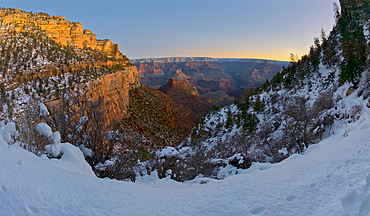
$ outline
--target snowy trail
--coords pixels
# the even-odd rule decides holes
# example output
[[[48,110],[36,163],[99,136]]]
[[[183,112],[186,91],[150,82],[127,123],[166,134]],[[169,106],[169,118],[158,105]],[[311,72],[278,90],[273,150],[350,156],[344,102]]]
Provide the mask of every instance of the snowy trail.
[[[221,181],[212,181],[207,184],[199,184],[179,183],[166,179],[153,184],[122,182],[114,180],[100,179],[93,176],[78,174],[56,168],[55,161],[40,158],[26,151],[14,146],[0,146],[0,215],[7,215],[370,215],[370,139],[369,120],[360,124],[355,123],[348,137],[343,137],[343,131],[317,145],[313,145],[307,150],[306,155],[294,155],[282,162],[274,165],[264,164],[255,164],[244,174],[229,177]]]

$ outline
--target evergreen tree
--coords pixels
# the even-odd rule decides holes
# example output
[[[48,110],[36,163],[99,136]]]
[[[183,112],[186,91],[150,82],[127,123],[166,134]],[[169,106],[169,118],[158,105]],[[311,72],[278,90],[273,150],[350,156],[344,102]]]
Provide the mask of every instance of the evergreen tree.
[[[350,82],[356,87],[362,72],[364,71],[364,69],[366,58],[366,40],[363,27],[360,22],[360,18],[358,12],[352,12],[346,9],[344,9],[342,14],[340,18],[338,27],[342,37],[341,39],[342,49],[343,50],[342,55],[344,59],[340,65],[341,69],[340,79],[341,83]]]

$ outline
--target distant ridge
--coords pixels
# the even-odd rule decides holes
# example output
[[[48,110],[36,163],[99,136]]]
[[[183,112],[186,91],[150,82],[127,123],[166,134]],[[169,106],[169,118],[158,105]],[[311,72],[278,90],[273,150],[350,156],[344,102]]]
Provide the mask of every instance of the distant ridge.
[[[217,61],[216,59],[209,57],[168,57],[164,58],[150,58],[136,59],[132,59],[132,63],[134,64],[141,63],[158,63],[173,62],[177,62],[196,61]]]
[[[285,61],[272,60],[264,59],[260,59],[244,58],[215,58],[215,60],[222,62],[236,62],[234,61],[243,62],[256,62],[261,63],[263,62],[274,63],[287,65],[291,62]]]
[[[284,64],[288,65],[290,63],[287,61],[270,60],[264,59],[242,58],[222,58],[202,57],[167,57],[165,58],[151,58],[133,59],[131,60],[133,64],[144,63],[156,63],[177,62],[184,62],[188,61],[195,62],[195,61],[202,62],[210,61],[231,62],[236,61],[245,62],[253,62],[257,61],[262,62],[276,63],[280,64]]]

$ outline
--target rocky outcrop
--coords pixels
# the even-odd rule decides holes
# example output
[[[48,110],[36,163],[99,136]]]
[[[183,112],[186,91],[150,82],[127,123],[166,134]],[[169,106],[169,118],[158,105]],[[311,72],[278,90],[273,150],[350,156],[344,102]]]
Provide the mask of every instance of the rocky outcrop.
[[[167,84],[161,87],[160,86],[160,90],[169,96],[171,96],[181,94],[188,94],[196,96],[199,96],[199,92],[197,91],[196,87],[192,87],[188,86],[185,82],[178,80],[180,81],[176,81],[174,78],[170,78]]]
[[[88,47],[92,47],[90,48],[97,47],[97,43],[96,36],[91,30],[84,29],[83,32],[83,46]]]
[[[63,46],[72,46],[81,49],[85,47],[99,50],[106,54],[109,57],[117,59],[123,59],[124,57],[119,50],[119,46],[108,39],[102,40],[96,40],[96,35],[92,31],[84,29],[82,23],[78,22],[70,22],[66,20],[64,16],[51,16],[45,13],[32,13],[24,12],[19,9],[0,9],[0,19],[3,23],[15,25],[17,31],[23,31],[28,26],[32,26],[37,27],[44,31],[47,36]]]
[[[182,71],[181,68],[173,68],[171,69],[169,74],[170,78],[172,78],[176,80],[180,80],[185,81],[190,79],[190,77],[185,75]]]
[[[126,70],[120,71],[104,76],[97,80],[89,81],[87,89],[87,96],[93,100],[97,100],[98,98],[103,97],[106,103],[108,101],[108,109],[110,112],[109,120],[117,119],[121,119],[125,116],[127,108],[129,104],[129,91],[136,88],[140,86],[138,79],[136,67],[127,67]]]
[[[196,121],[200,121],[201,116],[210,111],[211,105],[207,99],[199,96],[199,93],[196,88],[188,85],[183,81],[177,81],[172,78],[170,78],[167,84],[158,89],[163,92],[173,101],[182,106],[178,109],[189,109],[197,114]]]
[[[123,59],[123,55],[122,54],[119,50],[119,45],[117,44],[115,44],[108,39],[103,39],[105,40],[97,40],[96,42],[97,47],[96,48],[106,54],[107,54],[108,57],[118,59]]]

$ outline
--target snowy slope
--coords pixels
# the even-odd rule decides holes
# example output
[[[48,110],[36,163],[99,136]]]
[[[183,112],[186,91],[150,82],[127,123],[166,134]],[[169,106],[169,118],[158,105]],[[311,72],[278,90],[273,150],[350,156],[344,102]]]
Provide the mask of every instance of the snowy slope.
[[[274,164],[255,164],[243,174],[232,176],[220,181],[213,180],[206,184],[200,184],[192,182],[179,183],[168,179],[155,180],[150,183],[136,183],[97,178],[87,171],[82,169],[76,169],[70,172],[66,166],[71,166],[72,160],[66,159],[58,161],[37,156],[14,145],[8,146],[0,138],[0,215],[7,215],[370,215],[370,116],[369,109],[365,108],[364,113],[357,122],[348,125],[346,129],[338,130],[336,134],[316,145],[311,145],[304,155],[294,155],[280,163]]]

